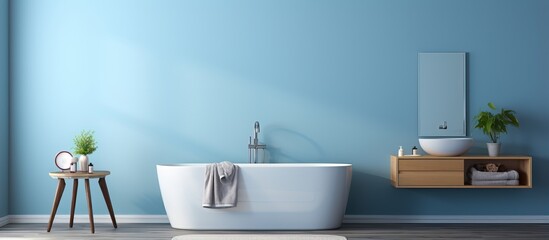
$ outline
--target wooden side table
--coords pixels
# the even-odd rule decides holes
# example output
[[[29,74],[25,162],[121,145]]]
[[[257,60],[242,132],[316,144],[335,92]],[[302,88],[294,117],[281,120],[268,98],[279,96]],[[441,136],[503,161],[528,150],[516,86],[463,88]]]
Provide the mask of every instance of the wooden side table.
[[[73,224],[78,184],[78,179],[84,179],[85,183],[89,216],[91,231],[93,233],[95,232],[91,196],[89,183],[89,179],[99,178],[98,182],[104,197],[114,228],[117,228],[117,225],[105,178],[111,172],[107,171],[95,171],[94,173],[80,172],[71,173],[69,172],[50,172],[49,175],[53,178],[58,180],[58,184],[49,221],[48,225],[47,232],[51,231],[52,226],[65,186],[65,179],[74,179],[70,219],[69,227],[72,228]]]

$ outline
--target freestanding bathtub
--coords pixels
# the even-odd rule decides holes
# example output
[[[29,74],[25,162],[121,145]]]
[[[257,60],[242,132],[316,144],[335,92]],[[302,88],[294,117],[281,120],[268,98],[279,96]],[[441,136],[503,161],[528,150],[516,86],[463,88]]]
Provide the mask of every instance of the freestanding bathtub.
[[[290,230],[294,229],[305,230],[332,229],[340,227],[345,212],[351,180],[352,164],[310,163],[292,163],[286,164],[268,163],[266,164],[237,164],[240,168],[238,183],[238,198],[237,207],[216,209],[202,207],[202,197],[206,164],[171,164],[157,165],[157,171],[162,198],[171,226],[178,229],[215,230]]]

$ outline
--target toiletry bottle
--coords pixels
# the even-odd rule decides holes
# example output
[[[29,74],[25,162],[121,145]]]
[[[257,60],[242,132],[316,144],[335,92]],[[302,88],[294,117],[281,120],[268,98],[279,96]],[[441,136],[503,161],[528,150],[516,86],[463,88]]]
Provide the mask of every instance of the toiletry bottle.
[[[78,159],[77,157],[73,157],[71,161],[71,163],[74,163],[74,172],[77,172],[78,170]]]
[[[88,173],[91,173],[89,174],[93,173],[93,164],[91,163],[89,163],[88,168]]]
[[[398,152],[398,156],[400,157],[404,156],[404,151],[402,146],[400,146]]]
[[[72,173],[75,173],[76,171],[76,163],[75,162],[71,162],[70,169],[69,171]]]
[[[412,149],[412,155],[417,155],[417,148],[415,145]]]

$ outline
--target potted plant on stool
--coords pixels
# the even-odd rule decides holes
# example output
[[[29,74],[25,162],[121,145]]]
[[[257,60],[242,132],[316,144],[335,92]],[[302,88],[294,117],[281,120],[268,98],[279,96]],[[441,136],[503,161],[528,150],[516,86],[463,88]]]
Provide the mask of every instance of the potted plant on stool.
[[[505,127],[509,124],[519,128],[519,123],[517,119],[513,110],[507,110],[502,108],[500,113],[494,114],[488,111],[482,111],[474,118],[477,122],[475,128],[482,129],[483,133],[489,136],[492,142],[487,144],[489,156],[498,156],[500,148],[499,138],[502,133],[507,133],[507,128]],[[495,106],[492,102],[488,102],[489,109],[496,110]]]
[[[88,168],[89,160],[87,155],[92,154],[97,148],[96,143],[93,136],[93,131],[82,131],[80,135],[77,135],[74,139],[74,143],[75,145],[74,149],[76,154],[80,154],[79,160],[80,170],[81,171],[88,172]]]

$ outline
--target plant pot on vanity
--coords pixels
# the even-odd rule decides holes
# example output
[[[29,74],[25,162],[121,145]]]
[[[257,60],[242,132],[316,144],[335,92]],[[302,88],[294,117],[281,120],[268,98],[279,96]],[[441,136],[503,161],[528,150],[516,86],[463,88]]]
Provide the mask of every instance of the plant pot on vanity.
[[[491,157],[495,157],[499,156],[501,145],[500,143],[487,143],[488,155]]]
[[[483,133],[490,137],[491,142],[487,143],[488,153],[491,157],[499,156],[501,146],[499,142],[500,135],[507,132],[507,125],[511,125],[519,128],[519,123],[517,119],[513,110],[507,110],[502,108],[499,113],[493,113],[489,111],[482,111],[474,117],[477,122],[475,128],[482,129]],[[496,110],[495,106],[492,102],[488,102],[489,109]]]

